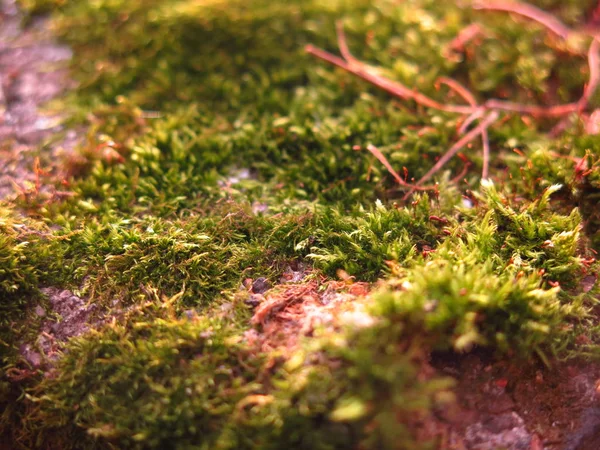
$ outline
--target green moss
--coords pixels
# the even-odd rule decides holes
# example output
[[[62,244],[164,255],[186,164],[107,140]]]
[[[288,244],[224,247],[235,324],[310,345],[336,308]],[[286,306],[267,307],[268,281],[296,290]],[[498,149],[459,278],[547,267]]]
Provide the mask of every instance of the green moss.
[[[19,367],[16,350],[25,331],[35,334],[35,323],[26,321],[40,286],[68,287],[98,306],[99,315],[115,316],[87,334],[65,343],[64,353],[53,369],[42,369],[21,386],[3,376],[0,401],[10,405],[0,419],[2,429],[24,448],[321,448],[422,448],[435,445],[414,435],[414,420],[432,420],[431,411],[451,399],[450,380],[422,373],[432,350],[465,352],[478,345],[500,355],[565,356],[576,333],[595,333],[587,295],[580,294],[582,276],[597,269],[588,262],[582,230],[597,244],[598,138],[573,125],[560,140],[541,134],[553,124],[512,116],[490,128],[495,184],[480,182],[477,170],[468,171],[459,184],[448,181],[465,163],[455,160],[436,178],[438,189],[402,205],[395,203],[403,194],[378,160],[364,149],[376,144],[402,176],[418,178],[457,140],[457,117],[396,101],[355,79],[309,58],[302,49],[308,42],[335,51],[335,20],[343,18],[352,52],[389,76],[438,99],[460,100],[434,87],[437,76],[452,76],[470,86],[480,100],[494,96],[530,103],[552,104],[577,99],[586,78],[587,62],[560,49],[539,26],[526,27],[502,13],[473,11],[431,0],[355,2],[181,1],[171,2],[132,0],[68,1],[22,0],[28,12],[53,11],[52,28],[75,52],[72,70],[80,86],[57,106],[70,113],[70,124],[86,125],[87,134],[78,154],[64,163],[70,176],[55,183],[72,194],[59,201],[41,191],[22,196],[0,212],[0,283],[2,339],[12,350],[11,367]],[[299,261],[330,279],[342,270],[358,281],[378,281],[378,291],[363,300],[367,325],[343,324],[318,331],[292,354],[260,352],[247,341],[250,311],[234,294],[244,279],[263,276],[276,284],[287,267]],[[575,27],[582,20],[593,2],[536,1]],[[489,30],[461,53],[448,54],[447,47],[461,30],[476,20]],[[463,157],[481,166],[477,143]],[[589,173],[577,173],[577,159],[586,155]]]
[[[72,438],[61,443],[63,448],[91,448],[98,439],[129,447],[160,448],[171,447],[174,437],[178,437],[178,447],[215,448],[220,440],[230,432],[224,426],[238,402],[258,388],[250,379],[260,362],[260,358],[248,358],[248,351],[234,339],[221,322],[196,317],[192,319],[135,321],[130,327],[115,324],[86,338],[72,341],[69,352],[57,368],[57,377],[48,380],[38,388],[43,395],[36,402],[40,409],[30,417],[32,428],[37,423],[47,433],[56,428],[66,428],[72,430],[68,435]],[[234,448],[235,444],[231,442],[227,448]],[[34,445],[39,446],[43,441],[38,440]]]
[[[20,328],[20,323],[25,316],[25,308],[35,303],[39,297],[39,269],[36,264],[29,256],[29,248],[34,245],[38,238],[39,229],[29,228],[35,224],[26,219],[19,220],[11,209],[0,207],[0,364],[5,365],[7,356],[12,352],[8,351],[14,344],[14,336],[13,331]]]
[[[365,435],[365,422],[360,406],[355,414],[350,403],[363,401],[352,397],[357,388],[373,402],[385,398],[388,403],[376,416],[381,423],[367,448],[388,448],[399,440],[410,446],[411,434],[396,422],[399,411],[425,410],[429,403],[425,398],[448,387],[448,382],[416,382],[416,369],[409,354],[396,359],[383,345],[393,337],[372,333],[349,338],[356,344],[352,353],[340,347],[326,346],[330,361],[304,366],[289,364],[279,368],[272,378],[265,378],[264,356],[255,354],[246,346],[229,321],[195,316],[181,320],[164,316],[164,309],[149,307],[144,312],[146,319],[135,316],[123,324],[114,324],[85,338],[72,340],[65,356],[54,370],[54,374],[39,385],[31,399],[36,406],[26,418],[25,426],[27,433],[19,438],[20,445],[43,448],[50,437],[63,448],[105,448],[111,445],[139,448],[292,448],[347,448]],[[333,359],[345,361],[344,365],[335,364]]]
[[[10,319],[10,310],[14,308],[15,299],[22,298],[36,290],[37,282],[35,268],[30,265],[25,256],[25,247],[30,243],[25,240],[19,240],[19,224],[15,223],[10,216],[7,210],[1,210],[2,217],[0,219],[0,297],[2,298],[1,309],[2,322],[3,328],[8,323],[4,321]]]
[[[385,292],[374,299],[374,314],[399,323],[400,328],[407,326],[405,322],[424,329],[425,335],[432,333],[434,346],[452,346],[459,351],[470,349],[473,345],[490,346],[500,351],[525,352],[540,351],[542,344],[554,350],[562,346],[561,340],[569,335],[570,328],[563,325],[572,319],[578,320],[587,314],[582,298],[564,294],[555,282],[572,283],[581,279],[584,267],[582,259],[577,256],[578,236],[581,228],[579,216],[575,210],[570,216],[562,216],[548,210],[548,201],[553,189],[547,190],[539,201],[531,204],[524,210],[519,212],[489,184],[480,200],[485,203],[476,209],[479,215],[476,221],[457,224],[449,237],[428,256],[423,263],[410,264],[407,268],[396,267],[397,279],[392,278],[391,284],[401,287],[398,291]]]
[[[327,227],[324,222],[307,241],[298,243],[298,248],[307,247],[312,239],[317,245],[311,245],[311,252],[308,256],[316,265],[333,275],[339,268],[360,280],[374,281],[380,274],[387,262],[395,262],[404,265],[410,264],[421,250],[430,250],[436,246],[441,233],[435,222],[430,220],[430,216],[439,209],[432,206],[428,197],[424,196],[415,208],[386,207],[378,201],[373,211],[361,209],[357,218],[335,210],[330,211],[324,219],[331,220]]]
[[[340,268],[362,280],[373,280],[383,274],[388,260],[411,260],[420,247],[435,248],[440,230],[429,218],[430,212],[440,210],[425,197],[420,208],[414,210],[383,207],[380,203],[372,208],[358,207],[353,212],[312,206],[281,207],[268,215],[254,214],[249,205],[237,204],[225,205],[218,216],[190,215],[181,219],[167,220],[154,217],[105,220],[90,219],[74,230],[68,218],[57,216],[53,223],[64,226],[59,230],[33,242],[16,239],[11,248],[14,252],[28,244],[27,258],[35,268],[36,282],[66,286],[77,289],[91,300],[102,304],[116,298],[131,303],[144,296],[148,289],[155,289],[170,296],[184,289],[180,303],[184,305],[207,305],[226,291],[237,288],[245,277],[265,276],[276,281],[288,265],[294,261],[310,257],[316,266],[333,275]]]
[[[78,447],[114,445],[160,448],[176,438],[179,447],[256,448],[347,448],[349,442],[364,440],[367,448],[392,448],[392,442],[405,442],[407,447],[423,448],[410,433],[411,410],[426,414],[435,402],[447,398],[448,380],[418,381],[419,359],[429,351],[452,348],[466,352],[475,345],[523,355],[560,352],[570,340],[568,322],[575,323],[587,314],[582,299],[564,296],[547,282],[578,280],[582,266],[575,247],[580,229],[579,215],[561,216],[548,209],[550,190],[537,202],[519,211],[490,184],[473,210],[459,208],[463,215],[447,219],[448,238],[425,257],[416,257],[416,238],[403,232],[402,223],[423,226],[422,240],[437,229],[426,222],[432,207],[425,196],[413,209],[387,209],[381,205],[356,217],[306,215],[303,223],[291,215],[288,221],[232,214],[225,224],[213,224],[213,231],[221,229],[221,247],[215,245],[216,238],[199,232],[208,219],[195,222],[188,217],[183,230],[161,222],[113,225],[99,233],[86,230],[74,236],[96,249],[96,257],[107,251],[103,267],[83,271],[102,297],[115,298],[113,293],[100,288],[110,284],[135,297],[138,307],[116,323],[70,343],[54,374],[35,388],[37,410],[24,416],[27,439],[58,435],[68,449],[77,438]],[[253,238],[293,252],[308,245],[295,234],[301,229],[309,234],[319,229],[320,235],[306,237],[327,268],[342,267],[350,271],[357,267],[382,269],[389,257],[393,273],[380,292],[372,297],[367,308],[372,324],[364,328],[345,327],[321,337],[266,379],[262,367],[266,355],[253,355],[241,344],[248,317],[243,311],[220,318],[213,308],[204,309],[204,315],[178,318],[175,313],[204,295],[208,300],[218,279],[205,284],[200,271],[225,270],[243,251],[235,244]],[[227,250],[220,264],[201,255]],[[233,266],[229,276],[239,284],[243,271]],[[91,250],[86,247],[72,261],[81,263]],[[135,285],[145,278],[150,281],[140,290]],[[323,232],[327,223],[334,231],[330,237]],[[327,260],[327,249],[339,258]],[[43,423],[34,434],[28,427]],[[223,385],[215,384],[223,371]],[[132,415],[131,402],[139,406]],[[351,258],[338,257],[347,251]],[[326,360],[315,357],[322,351]],[[234,242],[223,243],[225,235]]]

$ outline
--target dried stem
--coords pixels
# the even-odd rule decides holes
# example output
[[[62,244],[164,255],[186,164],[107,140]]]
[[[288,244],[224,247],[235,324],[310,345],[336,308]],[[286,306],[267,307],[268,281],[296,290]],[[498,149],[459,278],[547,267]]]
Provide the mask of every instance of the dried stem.
[[[411,188],[411,192],[414,192],[416,190],[430,190],[435,189],[435,186],[419,186],[406,182],[393,168],[387,159],[383,154],[375,145],[369,144],[366,149],[373,154],[386,168],[389,172],[401,186],[407,187]]]
[[[489,134],[487,128],[482,130],[481,134],[482,138],[483,153],[482,174],[482,179],[487,179],[489,174],[489,161],[490,151]]]
[[[343,69],[363,79],[393,95],[402,99],[411,99],[420,105],[443,111],[464,114],[470,114],[474,108],[466,106],[442,104],[419,92],[410,89],[398,82],[392,81],[363,69],[354,66],[342,59],[326,51],[308,44],[305,48],[306,52],[315,56],[318,58]]]
[[[446,48],[446,53],[448,53],[448,50],[453,51],[463,51],[466,44],[472,40],[477,36],[483,33],[483,29],[480,24],[474,23],[468,26],[459,32],[459,33]]]
[[[410,89],[398,82],[387,79],[363,69],[357,68],[344,60],[326,51],[308,44],[305,48],[306,52],[351,73],[397,97],[404,99],[410,99],[423,106],[446,112],[465,114],[471,114],[477,111],[478,107],[449,104],[442,104],[419,92]],[[497,99],[490,99],[482,106],[488,110],[498,110],[528,114],[538,117],[557,117],[578,111],[578,102],[547,107],[510,102]]]
[[[340,52],[343,57],[350,65],[354,65],[358,68],[364,67],[366,65],[355,58],[350,51],[347,42],[342,21],[336,21],[336,30],[338,45]]]
[[[464,120],[459,129],[459,134],[461,135],[465,133],[468,128],[474,121],[479,119],[484,116],[486,112],[484,108],[479,108],[479,109],[464,119]]]
[[[589,80],[584,90],[584,92],[578,104],[578,111],[581,112],[586,108],[591,98],[597,89],[600,79],[600,41],[596,38],[594,38],[588,52],[588,61],[590,73]]]
[[[498,119],[499,115],[497,111],[492,111],[485,117],[477,127],[467,133],[448,150],[437,162],[414,186],[420,186],[431,178],[435,174],[457,153],[466,145],[478,136],[485,130],[495,121]],[[414,191],[414,189],[406,194],[405,198]]]
[[[517,103],[495,99],[490,99],[484,103],[484,107],[489,110],[500,110],[512,112],[516,112],[524,114],[528,114],[537,117],[558,117],[578,111],[578,102],[558,105],[547,107]]]
[[[482,9],[502,11],[517,14],[530,19],[539,23],[566,41],[573,31],[550,14],[532,5],[515,1],[476,1],[472,4],[474,9]]]
[[[465,87],[457,81],[453,79],[446,77],[439,77],[438,82],[443,84],[447,86],[454,91],[464,99],[470,106],[475,107],[477,106],[477,102],[474,95]]]

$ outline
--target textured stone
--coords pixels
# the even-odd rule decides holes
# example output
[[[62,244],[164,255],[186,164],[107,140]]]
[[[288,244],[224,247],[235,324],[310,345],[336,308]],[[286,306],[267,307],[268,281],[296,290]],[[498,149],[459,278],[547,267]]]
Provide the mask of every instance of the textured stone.
[[[476,423],[468,427],[465,434],[465,443],[468,449],[473,450],[495,450],[500,449],[523,450],[529,450],[532,442],[532,437],[525,427],[525,424],[522,418],[514,412],[509,412],[500,415],[492,416],[485,420]]]

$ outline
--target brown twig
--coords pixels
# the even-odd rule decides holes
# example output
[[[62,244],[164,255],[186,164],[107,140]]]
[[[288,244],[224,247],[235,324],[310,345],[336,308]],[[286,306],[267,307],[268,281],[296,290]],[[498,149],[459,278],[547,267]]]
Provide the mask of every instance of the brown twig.
[[[472,113],[472,107],[447,104],[442,104],[419,92],[412,90],[398,82],[389,80],[381,76],[372,73],[364,69],[355,67],[343,59],[336,56],[326,51],[308,44],[305,48],[306,52],[316,57],[345,70],[382,89],[391,94],[404,100],[410,99],[423,106],[443,111],[464,114]]]
[[[472,40],[477,36],[483,33],[483,29],[479,23],[473,23],[468,26],[460,31],[459,33],[451,42],[446,48],[446,54],[450,51],[461,52],[465,49],[465,45]]]
[[[466,134],[449,149],[438,161],[416,184],[418,186],[429,180],[432,176],[440,170],[442,166],[467,144],[476,138],[481,132],[489,127],[492,123],[498,119],[499,115],[496,111],[492,111],[484,118],[478,126]]]
[[[375,145],[369,144],[366,149],[375,156],[386,168],[389,172],[401,186],[407,187],[411,188],[411,192],[414,192],[414,190],[431,190],[437,188],[434,186],[419,186],[406,182],[393,168],[387,159],[383,154]]]
[[[440,77],[437,81],[447,86],[461,96],[470,106],[475,107],[477,106],[477,102],[474,95],[465,87],[457,81],[453,79],[446,77]]]
[[[359,68],[365,66],[365,64],[355,58],[350,51],[347,42],[345,35],[343,22],[340,20],[336,22],[336,32],[339,50],[344,59],[350,64],[355,66]]]
[[[482,9],[502,11],[517,14],[530,19],[539,23],[566,41],[572,33],[572,30],[550,14],[532,5],[515,1],[499,1],[490,0],[488,1],[475,1],[472,5],[474,9]]]
[[[466,134],[449,149],[426,174],[414,185],[418,187],[427,181],[436,173],[457,153],[466,145],[478,136],[485,130],[495,121],[498,119],[499,115],[497,111],[492,111],[484,118],[478,126]],[[416,190],[413,188],[404,196],[404,200]]]
[[[436,173],[462,148],[480,135],[482,139],[483,155],[482,179],[488,178],[490,150],[488,127],[498,119],[500,111],[525,114],[536,117],[559,118],[575,113],[581,114],[598,88],[600,81],[600,38],[588,33],[593,39],[588,52],[588,59],[590,75],[581,97],[577,102],[548,106],[531,105],[491,98],[480,105],[468,89],[455,80],[443,77],[438,80],[460,96],[468,105],[459,105],[439,102],[416,90],[412,90],[399,82],[390,80],[370,70],[368,66],[355,58],[349,50],[341,21],[336,24],[339,49],[343,59],[312,45],[305,46],[307,53],[342,69],[401,99],[414,101],[422,106],[446,112],[466,115],[458,131],[461,137],[417,183],[411,185],[397,173],[386,158],[376,146],[370,145],[366,148],[383,164],[399,185],[410,188],[404,199],[417,190],[432,189],[436,186],[422,186]],[[574,32],[553,16],[534,6],[516,1],[502,1],[494,0],[484,1],[476,0],[472,6],[476,9],[483,9],[503,11],[520,15],[539,23],[566,41]],[[465,39],[469,40],[481,32],[481,26],[474,24],[462,31],[453,43],[459,45]],[[467,133],[470,124],[480,119],[480,124]]]
[[[477,112],[477,107],[440,103],[421,93],[410,89],[398,82],[389,80],[381,76],[372,73],[367,70],[354,67],[342,59],[326,51],[308,44],[305,48],[306,52],[347,71],[399,98],[410,99],[423,106],[446,112],[465,114],[471,114]],[[483,104],[484,108],[488,110],[500,110],[510,112],[517,112],[538,117],[557,117],[578,111],[578,102],[558,105],[547,107],[517,103],[495,99],[490,99]]]
[[[524,104],[496,99],[490,99],[484,103],[484,108],[491,110],[499,110],[511,112],[516,112],[524,114],[528,114],[537,117],[558,117],[578,111],[578,102],[551,106],[547,107]]]
[[[482,170],[482,179],[487,179],[489,174],[489,163],[490,151],[489,134],[487,128],[482,130],[481,134],[482,138],[483,155]]]
[[[291,285],[282,292],[275,291],[269,294],[268,298],[257,307],[251,321],[254,325],[263,324],[271,313],[287,306],[294,302],[303,300],[307,296],[315,292],[317,285],[316,280],[305,284]]]
[[[484,116],[486,112],[484,108],[478,108],[477,110],[470,115],[465,118],[463,122],[459,128],[459,133],[460,135],[464,134],[470,125],[475,121],[479,119]]]

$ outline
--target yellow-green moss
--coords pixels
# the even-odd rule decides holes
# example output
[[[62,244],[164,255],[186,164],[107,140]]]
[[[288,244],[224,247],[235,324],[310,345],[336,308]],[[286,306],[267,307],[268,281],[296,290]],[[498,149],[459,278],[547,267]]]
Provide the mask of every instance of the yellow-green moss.
[[[432,0],[336,2],[296,0],[290,2],[98,0],[94,1],[20,1],[29,12],[51,11],[54,31],[74,49],[73,74],[81,84],[60,106],[71,113],[70,122],[88,127],[79,157],[64,162],[72,172],[60,189],[73,193],[60,201],[39,193],[21,197],[0,212],[0,289],[4,347],[12,350],[2,363],[21,368],[17,348],[35,322],[24,322],[40,286],[55,286],[76,291],[110,318],[87,334],[65,343],[64,354],[51,369],[41,369],[21,385],[4,375],[0,389],[0,404],[9,404],[0,419],[0,430],[24,448],[349,448],[360,443],[365,448],[423,448],[410,431],[410,417],[416,410],[425,418],[436,403],[449,398],[449,379],[420,377],[421,364],[432,350],[468,351],[476,345],[523,357],[565,355],[577,330],[586,329],[590,297],[581,293],[580,280],[592,267],[581,238],[582,227],[597,245],[598,138],[573,125],[564,137],[552,140],[542,133],[552,124],[509,117],[491,128],[494,184],[479,185],[477,144],[466,155],[476,164],[459,184],[450,183],[450,172],[439,175],[439,191],[413,197],[406,206],[396,203],[402,194],[379,162],[363,149],[375,143],[402,175],[419,178],[456,139],[457,117],[394,101],[352,77],[311,60],[302,49],[307,42],[335,50],[335,20],[343,19],[355,55],[384,68],[386,74],[439,99],[446,97],[433,86],[438,75],[452,76],[473,87],[478,97],[501,96],[528,102],[550,103],[577,99],[585,79],[586,61],[558,50],[540,27],[526,27],[502,14],[477,12]],[[287,358],[258,352],[243,340],[250,326],[248,306],[230,299],[245,278],[263,276],[276,283],[287,266],[298,261],[331,278],[341,269],[357,280],[380,281],[379,290],[369,298],[370,327],[342,327],[316,336]],[[491,31],[464,53],[449,59],[444,50],[460,30],[476,19]],[[572,25],[582,20],[593,1],[536,1]],[[583,178],[575,172],[579,159],[587,154],[588,173]],[[447,167],[456,174],[463,166],[460,160]]]

